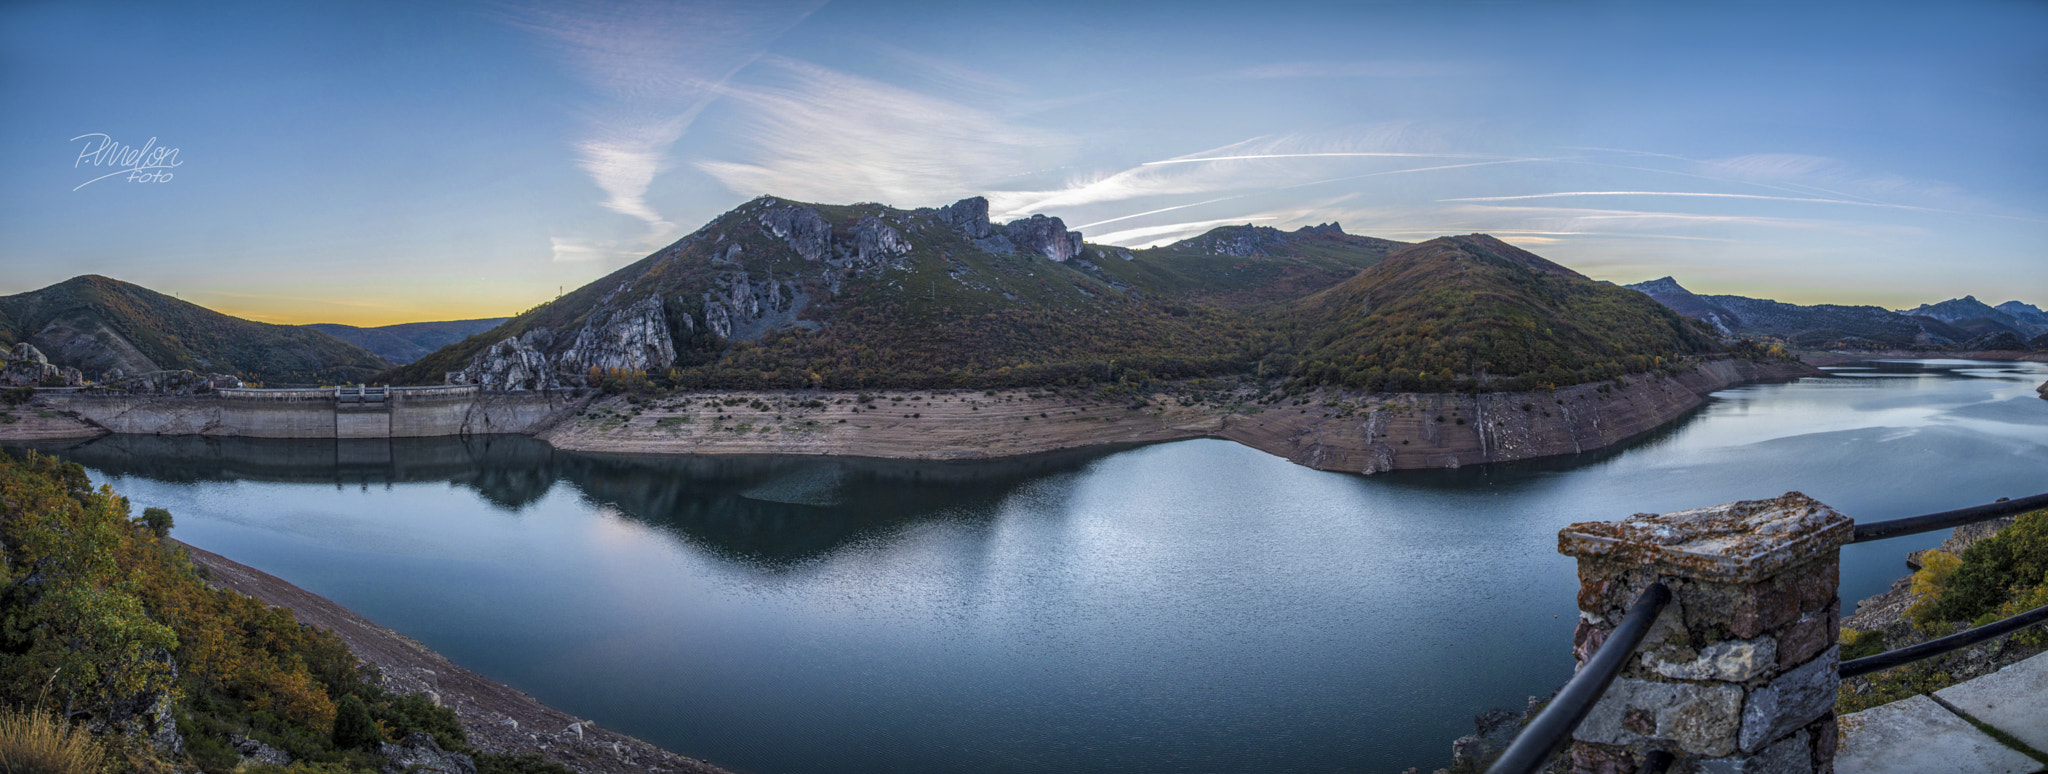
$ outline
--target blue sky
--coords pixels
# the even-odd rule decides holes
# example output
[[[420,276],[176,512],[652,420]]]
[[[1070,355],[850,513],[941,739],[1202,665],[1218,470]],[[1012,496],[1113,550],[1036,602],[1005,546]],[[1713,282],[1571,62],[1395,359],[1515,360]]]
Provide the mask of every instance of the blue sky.
[[[0,8],[0,144],[12,172],[0,180],[0,293],[23,292],[87,272],[115,276],[254,320],[369,324],[514,314],[630,262],[755,195],[920,207],[986,194],[998,216],[1057,215],[1095,242],[1142,247],[1246,222],[1286,228],[1337,220],[1350,232],[1414,241],[1449,233],[1490,232],[1596,278],[1628,283],[1670,274],[1695,291],[1900,307],[1963,295],[2048,305],[2048,3],[1640,3],[1544,2],[912,4],[862,2],[181,4],[14,3]],[[170,176],[130,181],[110,152],[153,140]]]

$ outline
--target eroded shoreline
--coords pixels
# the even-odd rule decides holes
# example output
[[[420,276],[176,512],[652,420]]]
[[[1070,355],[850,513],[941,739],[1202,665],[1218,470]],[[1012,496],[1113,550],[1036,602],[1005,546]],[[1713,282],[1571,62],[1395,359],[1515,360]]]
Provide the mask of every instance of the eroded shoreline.
[[[1606,448],[1677,419],[1703,403],[1709,393],[1742,383],[1785,380],[1824,373],[1805,363],[1709,360],[1672,374],[1635,374],[1608,381],[1540,391],[1496,393],[1381,393],[1325,388],[1289,396],[1263,384],[1201,379],[1146,393],[1076,389],[808,391],[702,391],[657,398],[615,395],[565,407],[528,433],[559,450],[595,453],[732,455],[737,454],[853,456],[911,460],[993,459],[1112,444],[1138,444],[1207,437],[1231,440],[1311,468],[1365,474],[1405,469],[1448,468],[1570,454]],[[109,429],[90,420],[93,397],[69,396],[45,406],[17,410],[17,422],[0,426],[0,440],[39,441],[105,435]],[[232,429],[183,423],[146,434],[233,436]],[[127,433],[151,428],[122,426]]]

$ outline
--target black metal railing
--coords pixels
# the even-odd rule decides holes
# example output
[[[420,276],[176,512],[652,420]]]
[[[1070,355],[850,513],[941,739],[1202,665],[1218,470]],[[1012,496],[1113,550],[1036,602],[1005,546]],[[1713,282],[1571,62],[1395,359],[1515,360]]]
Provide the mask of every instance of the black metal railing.
[[[1583,666],[1489,768],[1487,774],[1535,774],[1563,748],[1638,647],[1652,623],[1671,598],[1669,588],[1657,582],[1636,599],[1615,629]],[[1848,678],[1905,664],[1976,644],[2048,620],[2048,605],[2009,618],[1923,643],[1839,664],[1840,677]],[[2048,507],[2048,493],[1978,506],[1856,526],[1849,542],[1856,543],[1939,530]],[[1675,761],[1675,755],[1662,749],[1647,752],[1636,773],[1661,774]]]
[[[1488,770],[1488,774],[1532,774],[1539,771],[1568,742],[1572,733],[1592,709],[1641,643],[1655,619],[1671,600],[1671,592],[1663,583],[1655,583],[1639,595],[1612,632],[1596,651],[1541,712],[1524,729]]]
[[[1850,543],[1858,543],[1938,530],[2048,507],[2048,492],[2029,497],[2000,501],[1984,505],[1900,519],[1856,525]]]

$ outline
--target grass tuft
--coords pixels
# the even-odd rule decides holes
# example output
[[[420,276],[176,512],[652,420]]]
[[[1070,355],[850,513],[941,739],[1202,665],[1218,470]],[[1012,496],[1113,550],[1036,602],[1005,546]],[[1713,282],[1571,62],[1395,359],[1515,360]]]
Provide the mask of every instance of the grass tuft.
[[[105,769],[106,753],[99,741],[84,730],[62,722],[49,713],[27,709],[0,709],[0,770],[12,774],[97,774]]]

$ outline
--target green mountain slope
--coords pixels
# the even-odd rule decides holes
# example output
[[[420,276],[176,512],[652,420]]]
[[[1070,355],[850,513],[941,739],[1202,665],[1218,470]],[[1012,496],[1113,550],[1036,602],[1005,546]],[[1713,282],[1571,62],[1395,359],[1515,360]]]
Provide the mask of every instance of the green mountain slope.
[[[56,364],[78,368],[93,379],[117,369],[126,374],[178,369],[233,374],[248,380],[269,383],[330,383],[366,379],[390,365],[374,354],[320,332],[294,326],[266,324],[224,315],[142,287],[91,274],[34,291],[0,298],[0,343],[29,342]]]
[[[813,205],[763,197],[729,212],[674,245],[489,331],[384,375],[392,383],[438,383],[508,337],[521,337],[559,370],[574,374],[618,368],[667,375],[676,385],[738,387],[973,387],[1057,383],[1116,368],[1167,377],[1240,371],[1267,348],[1268,334],[1244,307],[1333,283],[1380,258],[1389,243],[1344,235],[1333,226],[1288,241],[1286,248],[1254,256],[1202,254],[1194,248],[1132,251],[1086,244],[1057,219],[1040,216],[997,225],[986,221],[986,202],[978,197],[941,208],[903,210],[877,205]]]
[[[415,361],[447,345],[501,325],[508,317],[467,320],[418,322],[365,328],[341,324],[321,323],[299,326],[322,332],[369,351],[395,365],[401,365]]]
[[[1571,270],[1483,234],[1436,238],[1397,252],[1348,280],[1274,313],[1274,320],[1288,333],[1287,345],[1268,365],[1269,370],[1321,384],[1339,384],[1383,390],[1513,389],[1590,382],[1624,373],[1652,370],[1679,356],[1720,349],[1708,326],[1678,314],[1637,291],[1595,282]]]
[[[765,197],[744,204],[680,241],[589,285],[380,377],[392,383],[439,383],[453,371],[457,381],[526,389],[641,377],[680,388],[920,388],[1030,386],[1105,379],[1252,373],[1385,389],[1505,389],[1584,382],[1657,367],[1679,355],[1719,349],[1707,330],[1636,292],[1602,284],[1486,236],[1449,237],[1416,246],[1346,234],[1334,223],[1285,232],[1252,226],[1228,227],[1157,249],[1135,251],[1087,244],[1057,219],[1040,216],[994,225],[980,197],[939,208],[903,210],[877,205],[812,205]]]

